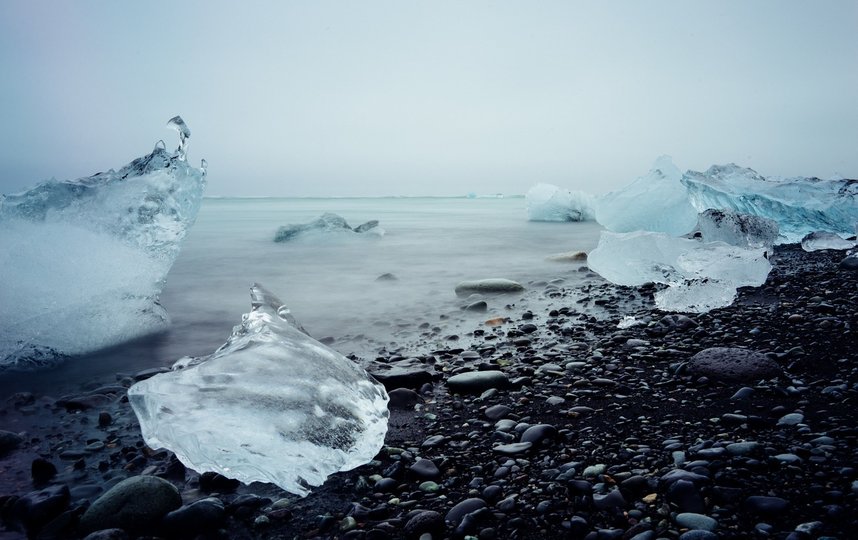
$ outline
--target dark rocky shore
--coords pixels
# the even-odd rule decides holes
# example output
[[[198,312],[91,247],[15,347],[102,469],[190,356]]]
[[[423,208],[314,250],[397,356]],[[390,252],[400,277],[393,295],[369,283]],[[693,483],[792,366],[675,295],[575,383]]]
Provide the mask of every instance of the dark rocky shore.
[[[119,539],[124,538],[345,538],[373,540],[392,538],[584,538],[588,539],[851,538],[858,528],[858,270],[839,267],[843,251],[806,252],[792,245],[779,247],[772,256],[775,267],[764,287],[742,290],[733,306],[690,317],[660,313],[651,306],[655,287],[620,288],[595,280],[584,298],[548,284],[544,294],[554,297],[557,308],[543,314],[512,306],[505,320],[494,320],[466,334],[409,344],[373,360],[373,369],[391,392],[391,420],[386,445],[372,463],[334,476],[303,500],[268,485],[244,486],[219,476],[188,471],[169,452],[147,449],[125,395],[127,387],[146,372],[97,383],[78,394],[61,398],[23,393],[5,397],[0,412],[0,515],[7,529],[0,537]],[[618,330],[617,322],[631,311],[644,323]],[[596,308],[612,315],[600,320],[586,314]]]

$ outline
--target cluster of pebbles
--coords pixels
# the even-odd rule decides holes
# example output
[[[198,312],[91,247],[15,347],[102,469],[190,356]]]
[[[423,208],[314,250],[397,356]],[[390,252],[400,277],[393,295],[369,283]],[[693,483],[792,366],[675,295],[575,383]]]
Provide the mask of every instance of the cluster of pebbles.
[[[6,398],[0,411],[0,515],[7,529],[0,538],[206,538],[493,539],[568,538],[593,540],[747,538],[850,538],[858,528],[858,352],[858,271],[840,266],[843,251],[802,252],[797,246],[781,246],[773,253],[774,270],[763,287],[742,290],[733,306],[698,315],[665,314],[653,309],[654,286],[623,288],[596,281],[585,292],[546,288],[558,307],[544,313],[511,306],[504,315],[461,335],[388,348],[368,365],[391,395],[391,421],[385,447],[370,464],[336,475],[303,500],[262,483],[246,486],[218,475],[187,471],[171,453],[146,448],[125,395],[128,386],[158,370],[117,377],[117,381],[59,399],[22,393]],[[596,307],[607,316],[593,317]]]

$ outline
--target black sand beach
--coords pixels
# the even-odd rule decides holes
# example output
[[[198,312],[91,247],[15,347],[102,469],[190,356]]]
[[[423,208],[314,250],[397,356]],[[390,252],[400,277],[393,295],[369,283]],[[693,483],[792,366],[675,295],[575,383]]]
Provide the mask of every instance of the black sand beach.
[[[268,485],[243,486],[219,476],[188,471],[168,452],[147,449],[125,395],[128,386],[147,373],[94,382],[71,397],[34,394],[24,388],[0,402],[0,515],[6,527],[0,538],[317,538],[385,539],[390,538],[584,538],[588,539],[849,538],[858,530],[858,271],[839,267],[844,251],[804,252],[795,244],[775,248],[772,271],[764,287],[743,289],[733,306],[687,317],[659,312],[652,307],[653,286],[627,289],[596,281],[584,302],[565,304],[563,288],[547,288],[559,307],[544,314],[513,305],[508,321],[476,328],[472,334],[403,345],[375,359],[376,372],[391,393],[391,419],[385,447],[371,464],[335,475],[303,500]],[[644,324],[618,329],[617,322],[631,308]],[[595,305],[617,316],[600,321],[581,312]],[[469,381],[451,377],[473,371],[480,373]],[[694,355],[710,348],[727,348],[702,357]]]

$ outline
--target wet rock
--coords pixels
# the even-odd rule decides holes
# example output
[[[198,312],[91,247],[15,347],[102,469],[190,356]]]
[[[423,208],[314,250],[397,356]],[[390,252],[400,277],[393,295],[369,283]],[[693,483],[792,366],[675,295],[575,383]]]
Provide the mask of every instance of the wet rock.
[[[427,383],[431,383],[435,375],[434,368],[430,365],[424,364],[419,358],[408,358],[387,363],[373,362],[367,367],[367,371],[389,390],[400,388],[416,389]]]
[[[766,516],[774,516],[780,514],[789,508],[789,502],[783,498],[768,496],[752,496],[747,498],[744,504],[745,510],[751,513]]]
[[[687,369],[690,374],[695,375],[730,381],[751,381],[778,376],[782,373],[780,366],[773,360],[767,356],[749,349],[726,347],[714,347],[702,351],[694,355],[689,362]]]
[[[121,529],[115,528],[105,529],[93,532],[86,536],[83,540],[128,540],[129,538],[126,532]]]
[[[547,439],[554,438],[557,434],[557,428],[549,424],[539,424],[530,427],[521,434],[520,442],[537,444]]]
[[[411,539],[417,539],[422,535],[427,533],[435,537],[440,538],[444,531],[445,527],[444,519],[439,512],[426,510],[419,512],[408,520],[403,529],[406,538]]]
[[[420,459],[410,467],[410,471],[419,479],[428,480],[435,479],[440,476],[440,472],[438,468],[431,460],[425,459]]]
[[[502,371],[489,370],[483,371],[467,372],[452,376],[447,381],[447,385],[452,392],[463,393],[480,393],[491,388],[505,388],[509,386],[509,381],[506,375]]]
[[[46,487],[41,490],[28,493],[21,497],[13,505],[11,523],[20,525],[29,535],[33,535],[65,511],[70,501],[70,491],[66,485]]]
[[[111,528],[120,528],[132,533],[141,533],[153,530],[164,516],[182,506],[181,497],[177,489],[170,483],[160,478],[151,476],[136,476],[121,481],[94,502],[81,517],[80,528],[85,532]]]
[[[501,419],[505,417],[511,410],[511,408],[505,405],[498,404],[487,408],[485,412],[485,416],[490,420],[496,421]]]
[[[23,442],[23,438],[18,434],[8,431],[0,430],[0,457],[3,457],[19,447]]]
[[[703,513],[706,509],[705,503],[702,497],[694,483],[688,480],[681,479],[672,483],[668,489],[667,494],[668,501],[677,507],[681,512],[694,513]]]
[[[240,481],[226,477],[218,473],[212,472],[205,472],[200,475],[199,484],[200,490],[209,493],[213,492],[222,493],[232,493],[241,485]]]
[[[487,506],[486,502],[480,498],[468,498],[458,503],[450,509],[445,517],[445,521],[450,522],[457,526],[466,515]]]
[[[718,524],[717,520],[705,515],[694,513],[679,513],[675,519],[677,525],[683,528],[710,531],[717,529]]]
[[[455,292],[458,296],[466,296],[473,293],[485,294],[496,293],[513,293],[523,291],[524,287],[521,284],[511,280],[510,279],[487,279],[471,281],[463,281],[456,285]]]
[[[418,393],[413,390],[406,388],[398,388],[388,392],[389,399],[388,408],[410,410],[418,403],[422,401],[422,399]]]
[[[31,476],[33,483],[37,485],[46,483],[52,479],[57,473],[56,467],[50,462],[42,458],[36,458],[31,465]]]
[[[217,498],[212,497],[200,500],[170,512],[163,518],[162,527],[166,535],[170,537],[193,538],[200,534],[214,531],[221,527],[225,519],[225,511],[223,503]]]
[[[520,454],[526,452],[531,449],[534,443],[528,442],[521,442],[517,443],[503,444],[494,447],[491,449],[495,452],[506,455],[515,455]]]

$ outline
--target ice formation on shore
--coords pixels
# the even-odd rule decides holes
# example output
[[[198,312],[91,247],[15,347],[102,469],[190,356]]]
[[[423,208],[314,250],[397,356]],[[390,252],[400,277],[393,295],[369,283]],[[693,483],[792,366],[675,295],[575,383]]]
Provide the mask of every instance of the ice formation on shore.
[[[858,181],[840,178],[828,179],[797,177],[784,179],[763,177],[754,170],[733,164],[712,166],[705,173],[689,171],[682,177],[682,183],[687,189],[692,204],[700,211],[710,208],[725,209],[775,220],[779,226],[783,242],[799,242],[806,234],[816,231],[825,231],[844,234],[854,234],[855,226],[858,221]]]
[[[343,217],[333,213],[326,213],[318,218],[308,223],[302,224],[292,224],[280,227],[276,232],[274,242],[284,242],[289,241],[309,233],[359,233],[378,236],[383,236],[386,232],[379,225],[378,220],[372,220],[353,228],[349,225]]]
[[[801,241],[801,245],[804,251],[811,252],[821,250],[846,250],[854,248],[858,243],[856,241],[844,239],[837,234],[825,232],[812,232],[805,236]]]
[[[699,232],[704,242],[720,241],[734,246],[754,248],[766,248],[771,249],[778,239],[779,230],[777,222],[771,219],[724,210],[708,209],[698,215],[698,223],[696,231]]]
[[[211,471],[248,483],[255,481],[271,482],[288,491],[305,497],[311,486],[320,486],[331,473],[353,469],[373,459],[382,446],[388,426],[388,397],[383,387],[355,363],[305,334],[279,299],[257,284],[251,289],[252,307],[223,346],[209,356],[180,359],[169,373],[160,374],[132,386],[127,394],[140,423],[144,439],[150,447],[171,449],[182,463],[198,472]]]
[[[638,178],[625,188],[604,195],[598,198],[595,205],[595,220],[607,229],[614,232],[628,232],[639,230],[662,232],[677,236],[691,232],[697,221],[697,212],[688,199],[687,191],[680,181],[682,175],[669,156],[661,156],[656,160],[648,174]]]
[[[180,133],[180,147],[171,153],[160,140],[153,151],[116,171],[112,170],[71,181],[46,181],[25,192],[0,197],[0,368],[26,369],[56,363],[66,356],[76,355],[113,345],[165,328],[170,319],[157,301],[167,274],[180,249],[180,245],[198,212],[205,184],[205,162],[200,170],[189,165],[185,156],[190,131],[178,116],[167,124]]]
[[[591,195],[581,191],[570,191],[550,184],[538,183],[529,189],[525,197],[529,221],[556,221],[560,222],[575,221],[588,221],[593,220],[595,216],[593,208],[594,200]]]
[[[667,288],[656,293],[655,300],[658,308],[667,311],[690,312],[703,312],[732,304],[739,286],[758,286],[764,283],[771,267],[763,249],[744,248],[720,242],[702,242],[698,240],[674,237],[664,233],[640,231],[625,233],[603,231],[597,248],[590,252],[588,262],[590,268],[615,284],[630,286],[638,286],[650,282],[666,284]]]

